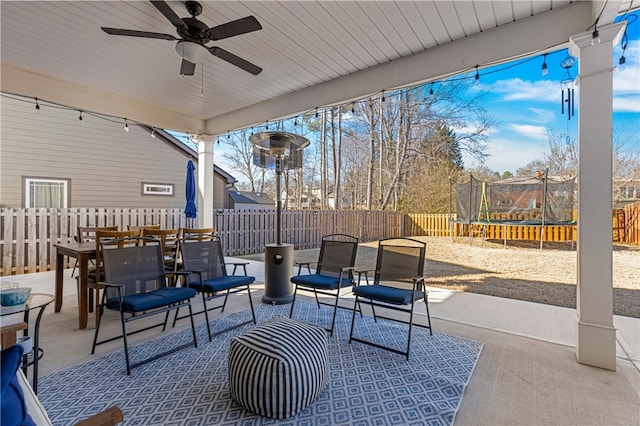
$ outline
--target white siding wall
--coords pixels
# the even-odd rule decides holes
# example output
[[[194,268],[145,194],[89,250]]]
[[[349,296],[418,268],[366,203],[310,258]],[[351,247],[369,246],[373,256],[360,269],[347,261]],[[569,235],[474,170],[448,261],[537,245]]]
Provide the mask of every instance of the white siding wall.
[[[184,191],[187,157],[185,153],[158,138],[152,139],[147,131],[135,125],[129,124],[130,132],[125,132],[123,121],[116,119],[110,121],[84,113],[82,122],[78,121],[79,111],[59,109],[43,104],[37,113],[33,103],[12,99],[2,96],[0,152],[0,205],[4,207],[24,207],[23,176],[30,176],[71,179],[69,207],[183,207],[185,203]],[[141,196],[142,182],[174,185],[174,196]],[[215,208],[224,208],[224,198],[220,191],[224,186],[220,181],[215,183]]]

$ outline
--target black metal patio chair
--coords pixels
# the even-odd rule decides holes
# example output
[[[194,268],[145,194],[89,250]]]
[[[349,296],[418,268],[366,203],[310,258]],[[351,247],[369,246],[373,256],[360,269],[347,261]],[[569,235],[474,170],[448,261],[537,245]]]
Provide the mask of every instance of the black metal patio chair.
[[[247,291],[252,315],[252,319],[229,327],[216,333],[217,335],[242,326],[252,322],[256,325],[256,319],[249,285],[255,281],[255,277],[246,275],[246,267],[244,275],[228,275],[224,258],[221,242],[218,237],[213,237],[209,240],[201,241],[190,241],[186,239],[179,239],[179,248],[182,262],[183,286],[187,288],[195,290],[202,295],[203,305],[203,310],[195,313],[193,315],[204,313],[210,342],[212,339],[208,312],[219,308],[223,313],[230,294]],[[223,297],[223,303],[218,305],[209,307],[206,302]],[[249,262],[230,263],[235,266],[242,266]],[[184,317],[179,317],[177,312],[173,322]]]
[[[292,277],[290,281],[294,284],[294,291],[289,316],[292,318],[297,295],[299,291],[313,292],[319,309],[321,304],[333,306],[333,315],[331,327],[325,327],[332,336],[334,328],[340,293],[342,289],[353,286],[354,282],[353,275],[358,243],[358,238],[344,234],[333,234],[323,236],[315,274],[302,275],[301,270],[304,265],[310,273],[310,262],[297,262],[298,268],[298,275]],[[318,294],[327,295],[336,298],[332,304],[319,301]]]
[[[95,354],[95,346],[122,338],[124,345],[127,374],[131,375],[131,369],[192,345],[197,347],[197,340],[190,299],[196,295],[196,291],[189,288],[171,287],[167,286],[167,272],[165,271],[162,251],[159,240],[153,245],[146,239],[145,244],[122,247],[115,245],[102,245],[102,256],[105,281],[100,283],[104,289],[99,307],[97,324],[91,353]],[[193,337],[193,341],[172,348],[141,361],[131,364],[127,336],[161,326],[165,331],[170,311],[179,309],[181,307],[188,307]],[[98,337],[105,308],[120,312],[122,334],[99,341]],[[151,324],[131,331],[127,329],[127,324],[134,321],[165,313],[163,322]],[[129,240],[140,240],[140,238],[132,238]]]
[[[424,280],[424,268],[426,244],[420,241],[408,238],[390,238],[379,241],[376,264],[373,284],[357,285],[352,288],[355,296],[349,342],[355,341],[400,354],[404,355],[409,359],[411,340],[411,333],[414,322],[414,308],[416,302],[423,300],[426,308],[428,326],[422,326],[426,328],[432,333],[427,296],[428,292],[425,287]],[[370,305],[372,309],[374,320],[382,319],[400,322],[408,325],[408,331],[406,351],[401,350],[353,336],[356,316],[356,309],[360,303]],[[384,308],[409,314],[409,320],[381,316],[376,313],[375,307]]]

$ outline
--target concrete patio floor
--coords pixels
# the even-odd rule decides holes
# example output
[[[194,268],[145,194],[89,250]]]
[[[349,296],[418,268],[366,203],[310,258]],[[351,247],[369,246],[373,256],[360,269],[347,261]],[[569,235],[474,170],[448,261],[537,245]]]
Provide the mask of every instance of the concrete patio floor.
[[[617,329],[617,371],[613,372],[577,363],[575,355],[575,310],[564,308],[468,293],[454,292],[434,288],[430,290],[429,301],[434,330],[483,342],[484,346],[477,365],[465,393],[454,424],[463,425],[640,425],[640,319],[616,316],[613,321]],[[122,348],[121,340],[98,347],[94,356],[90,354],[94,330],[94,317],[91,313],[87,330],[79,330],[77,320],[76,280],[70,277],[71,270],[66,270],[62,312],[53,313],[53,304],[47,307],[41,325],[41,345],[46,352],[40,363],[40,376],[99,357]],[[35,292],[54,294],[54,271],[8,277]],[[253,303],[260,303],[263,292],[264,263],[251,261],[247,272],[258,279],[252,290]],[[247,309],[247,298],[238,295],[230,298],[227,313]],[[156,338],[160,331],[152,331],[134,336],[133,342]],[[109,321],[107,327],[119,327],[119,321]],[[188,321],[180,321],[177,327],[188,327]],[[344,306],[352,306],[345,296]],[[424,321],[424,315],[418,314],[418,321]],[[195,321],[202,322],[204,316],[198,316]],[[221,315],[217,310],[214,316]]]

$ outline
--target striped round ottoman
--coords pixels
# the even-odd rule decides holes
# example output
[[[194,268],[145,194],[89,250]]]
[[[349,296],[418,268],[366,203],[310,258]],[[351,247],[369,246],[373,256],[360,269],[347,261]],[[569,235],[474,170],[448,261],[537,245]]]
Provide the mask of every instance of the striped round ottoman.
[[[231,397],[249,411],[267,417],[281,419],[293,416],[308,406],[323,390],[328,380],[328,339],[324,329],[285,318],[278,317],[256,327],[244,334],[232,338],[229,351],[229,384]]]

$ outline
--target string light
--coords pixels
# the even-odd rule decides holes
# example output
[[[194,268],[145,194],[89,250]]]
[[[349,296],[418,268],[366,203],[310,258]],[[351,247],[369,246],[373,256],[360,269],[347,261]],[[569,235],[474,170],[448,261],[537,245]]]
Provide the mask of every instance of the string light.
[[[83,122],[82,109],[81,111],[80,109],[79,114],[78,120],[81,122]]]
[[[153,140],[154,139],[156,138],[155,129],[156,128],[152,128],[152,131],[150,136]]]
[[[546,58],[547,54],[545,53],[543,57],[543,61],[541,71],[542,76],[544,76],[548,75],[548,67],[546,62]]]
[[[599,16],[595,21],[594,26],[594,30],[592,34],[592,36],[591,45],[594,46],[600,44],[601,41],[599,36],[599,32],[597,28],[598,20],[599,22]]]
[[[355,104],[356,103],[352,102],[351,111],[352,114],[356,113],[355,112]]]
[[[514,63],[484,72],[483,75],[490,74],[498,72],[521,65],[537,58],[537,56],[524,58],[518,62]],[[459,81],[471,78],[471,76],[467,75],[465,76],[451,77],[441,81],[432,81],[423,85],[429,84],[429,96],[434,97],[434,84],[452,81]],[[102,119],[114,121],[119,119],[123,119],[125,124],[124,128],[128,133],[128,119],[115,116],[111,116],[107,114],[93,113],[89,113],[92,115]],[[84,112],[81,110],[52,102],[51,103],[55,109],[56,108],[78,111],[79,115],[78,120],[83,122],[83,116]],[[298,120],[299,116],[295,116],[280,120],[281,123],[292,118],[294,119],[293,126],[304,125],[303,121],[299,122]],[[623,51],[619,62],[622,66],[626,61],[625,55],[626,41],[626,37],[622,44]],[[474,84],[479,84],[480,75],[479,72],[480,63],[475,66],[476,71],[474,78]],[[547,53],[543,54],[543,60],[542,69],[543,75],[546,75],[545,70],[548,72],[546,60]],[[380,92],[382,102],[386,102],[386,88]],[[35,100],[35,108],[38,113],[40,109],[39,99],[37,98],[30,98]],[[351,112],[355,114],[355,103],[362,101],[362,100],[351,101]],[[315,106],[315,117],[319,119],[319,108],[321,107]],[[265,127],[268,132],[269,129],[269,120],[265,120]],[[251,126],[251,135],[255,134],[255,128],[260,126]],[[497,65],[492,63],[486,63],[482,65],[487,67]],[[155,139],[155,128],[152,128],[151,137]],[[547,50],[554,46],[550,46],[540,50]],[[228,140],[230,137],[230,129],[227,132]],[[634,18],[633,20],[637,19],[635,15],[630,15]],[[403,89],[394,89],[397,90],[405,90]],[[344,107],[345,103],[340,106]],[[50,104],[48,100],[46,104]],[[218,135],[218,143],[220,138]],[[594,32],[597,36],[596,30]],[[133,123],[137,123],[135,120]]]
[[[230,132],[228,129],[227,134],[227,138],[229,141],[230,137]]]

